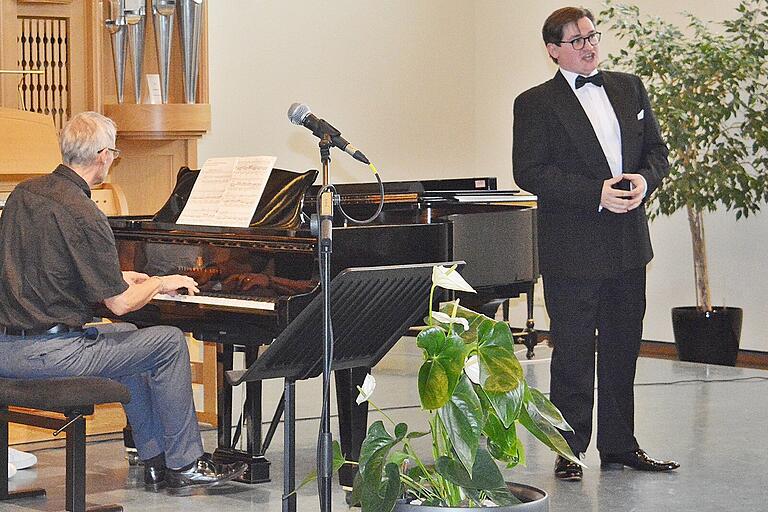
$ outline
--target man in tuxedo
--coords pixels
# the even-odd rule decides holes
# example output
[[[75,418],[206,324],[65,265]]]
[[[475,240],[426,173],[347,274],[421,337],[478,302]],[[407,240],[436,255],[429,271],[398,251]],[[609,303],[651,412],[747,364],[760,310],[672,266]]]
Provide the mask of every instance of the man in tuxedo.
[[[591,11],[569,6],[551,13],[541,30],[547,51],[560,68],[552,79],[519,95],[514,104],[513,161],[515,183],[538,196],[538,238],[540,265],[553,345],[551,368],[551,399],[575,431],[563,433],[575,455],[584,454],[591,440],[596,347],[598,386],[597,444],[603,469],[622,469],[626,466],[649,471],[667,471],[680,467],[676,462],[655,460],[640,449],[634,435],[634,404],[633,387],[645,308],[645,266],[653,257],[643,201],[658,187],[668,171],[667,151],[641,79],[631,74],[598,71],[600,32],[596,31]],[[556,477],[566,480],[582,480],[582,467],[558,456],[555,469]]]

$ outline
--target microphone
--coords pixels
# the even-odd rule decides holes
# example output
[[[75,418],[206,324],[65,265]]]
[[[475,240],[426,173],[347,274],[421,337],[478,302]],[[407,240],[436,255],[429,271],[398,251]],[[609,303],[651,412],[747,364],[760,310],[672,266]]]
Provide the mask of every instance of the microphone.
[[[370,162],[364,154],[342,137],[340,131],[331,125],[326,121],[315,116],[307,105],[296,102],[291,105],[287,113],[289,120],[294,124],[303,126],[309,129],[316,137],[321,138],[325,135],[329,135],[333,146],[343,150],[357,160],[366,164],[370,164]]]

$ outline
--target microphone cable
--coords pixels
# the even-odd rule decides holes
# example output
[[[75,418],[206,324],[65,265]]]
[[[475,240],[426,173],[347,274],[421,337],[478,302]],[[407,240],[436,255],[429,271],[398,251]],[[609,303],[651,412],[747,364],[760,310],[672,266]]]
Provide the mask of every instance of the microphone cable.
[[[377,170],[373,163],[368,164],[377,180],[379,189],[380,197],[376,211],[367,219],[357,219],[348,214],[343,208],[340,197],[338,203],[335,203],[343,217],[353,223],[358,224],[368,224],[372,222],[380,215],[383,210],[384,204],[384,188],[383,183]],[[319,213],[319,208],[321,195],[327,190],[332,190],[335,196],[336,192],[335,186],[331,184],[320,188],[316,196],[316,203],[318,206],[318,215]]]

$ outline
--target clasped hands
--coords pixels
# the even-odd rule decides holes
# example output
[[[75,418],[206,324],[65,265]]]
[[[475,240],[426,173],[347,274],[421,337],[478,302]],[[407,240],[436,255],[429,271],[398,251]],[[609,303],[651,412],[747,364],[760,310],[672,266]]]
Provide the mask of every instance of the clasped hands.
[[[600,206],[614,213],[626,213],[638,207],[641,203],[645,195],[646,182],[640,174],[626,173],[606,180],[603,183],[600,202]],[[630,190],[626,190],[613,187],[622,181],[626,181],[630,183]]]

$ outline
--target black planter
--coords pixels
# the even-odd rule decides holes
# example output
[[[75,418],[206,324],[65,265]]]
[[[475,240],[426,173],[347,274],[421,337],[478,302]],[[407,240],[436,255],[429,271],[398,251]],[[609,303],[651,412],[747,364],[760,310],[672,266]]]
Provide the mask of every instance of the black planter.
[[[735,366],[738,352],[741,330],[743,312],[741,308],[723,307],[716,307],[710,312],[699,311],[695,306],[672,308],[672,319],[674,336],[679,360],[684,361]]]

